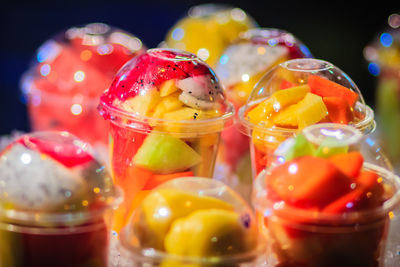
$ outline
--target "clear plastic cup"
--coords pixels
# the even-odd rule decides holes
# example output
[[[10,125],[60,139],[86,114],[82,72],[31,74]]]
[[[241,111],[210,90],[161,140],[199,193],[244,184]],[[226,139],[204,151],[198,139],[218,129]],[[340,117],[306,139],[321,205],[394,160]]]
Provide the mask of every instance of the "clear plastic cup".
[[[119,72],[111,86],[101,97],[99,109],[104,118],[110,122],[110,161],[115,182],[124,189],[126,197],[124,203],[116,212],[114,229],[117,233],[127,222],[134,209],[148,192],[157,185],[174,178],[185,176],[193,176],[212,177],[221,132],[227,124],[231,123],[234,111],[230,103],[226,101],[224,93],[213,71],[202,61],[194,55],[184,51],[168,49],[150,49],[146,53],[131,60]]]
[[[32,131],[58,130],[70,132],[95,147],[107,147],[107,125],[97,112],[98,98],[103,91],[110,85],[114,76],[123,64],[136,55],[144,52],[142,43],[137,37],[120,29],[101,23],[93,23],[82,26],[69,28],[65,31],[58,33],[50,39],[43,43],[37,51],[31,66],[23,75],[21,81],[21,89],[26,101]]]
[[[121,233],[120,246],[121,255],[125,258],[126,266],[179,266],[183,265],[198,266],[260,266],[265,263],[265,244],[263,238],[258,233],[254,213],[241,197],[234,191],[221,182],[201,177],[184,177],[167,182],[154,189],[143,201],[134,214],[130,222]]]
[[[272,28],[254,28],[243,33],[225,49],[215,68],[216,73],[220,79],[222,84],[225,88],[228,100],[234,105],[236,111],[246,103],[252,90],[258,81],[272,68],[277,65],[290,59],[301,58],[311,58],[312,56],[308,48],[292,34],[284,30]],[[221,143],[218,154],[216,165],[216,177],[226,182],[231,186],[240,191],[245,198],[249,198],[252,184],[252,179],[249,142],[249,137],[243,134],[235,127],[231,127],[224,130],[221,136]]]
[[[383,147],[394,165],[398,172],[400,169],[400,143],[398,140],[398,133],[400,129],[400,79],[399,75],[400,69],[400,32],[399,28],[400,14],[393,13],[388,17],[387,24],[371,42],[364,49],[364,56],[368,63],[368,69],[371,74],[376,77],[375,90],[375,99],[378,127],[378,135]]]
[[[166,47],[184,50],[195,54],[213,67],[216,65],[219,58],[227,46],[238,37],[240,33],[252,28],[259,26],[251,16],[241,9],[230,5],[210,3],[208,4],[202,4],[191,7],[185,15],[173,25],[166,35],[165,40],[161,45]]]
[[[95,155],[89,146],[79,139],[65,132],[35,132],[21,136],[4,149],[0,156],[0,266],[108,266],[108,261],[110,226],[113,210],[122,200],[122,192],[119,188],[114,186],[112,179],[103,165],[95,159]]]
[[[393,172],[390,162],[373,139],[364,135],[352,126],[328,123],[312,125],[304,129],[301,135],[284,142],[275,153],[276,158],[272,166],[261,172],[255,182],[253,201],[259,222],[267,239],[268,257],[272,266],[383,266],[389,224],[394,217],[394,209],[400,204],[400,180]]]
[[[333,64],[323,60],[307,58],[288,60],[276,66],[261,79],[254,88],[246,104],[239,109],[238,116],[238,126],[240,131],[251,138],[250,146],[253,174],[253,178],[271,164],[271,156],[273,152],[284,140],[297,134],[300,130],[309,125],[328,122],[352,125],[366,134],[375,130],[374,111],[365,104],[362,94],[355,83],[351,80],[349,76]]]

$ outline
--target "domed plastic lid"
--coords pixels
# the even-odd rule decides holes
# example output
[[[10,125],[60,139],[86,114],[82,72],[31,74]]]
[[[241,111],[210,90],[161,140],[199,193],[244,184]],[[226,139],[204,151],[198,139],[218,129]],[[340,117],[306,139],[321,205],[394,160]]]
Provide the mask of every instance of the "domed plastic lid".
[[[368,69],[372,75],[376,76],[380,74],[380,67],[389,67],[398,68],[400,61],[400,13],[393,13],[388,18],[388,23],[385,28],[381,30],[371,43],[365,47],[364,52],[363,50],[365,59],[369,62]]]
[[[217,124],[221,131],[221,122],[231,118],[233,114],[232,106],[226,99],[224,93],[216,76],[210,67],[193,54],[179,50],[169,49],[150,49],[145,53],[130,60],[118,73],[109,89],[101,96],[100,111],[104,118],[118,121],[127,125],[132,121],[148,122],[149,127],[154,127],[162,131],[182,131],[186,124],[189,128],[202,123]],[[172,123],[179,123],[183,127],[168,128]],[[197,129],[200,131],[211,130],[210,129]]]
[[[290,33],[280,29],[268,28],[255,28],[243,33],[231,44],[225,49],[216,66],[215,70],[222,83],[227,90],[227,93],[234,102],[240,102],[244,104],[247,100],[250,93],[254,86],[270,68],[289,59],[302,58],[311,58],[312,56],[308,48],[294,36]]]
[[[190,8],[186,16],[180,19],[169,31],[165,39],[165,46],[172,48],[179,49],[191,52],[195,54],[200,58],[213,66],[215,65],[226,46],[237,38],[241,32],[257,27],[257,23],[246,12],[239,8],[224,4],[202,4]]]
[[[106,209],[118,204],[121,197],[118,189],[114,186],[112,178],[102,163],[96,160],[91,148],[85,143],[66,132],[37,132],[24,135],[14,141],[0,153],[0,215],[3,220],[21,222],[25,224],[42,225],[68,225],[85,222],[102,216]]]
[[[255,217],[252,211],[240,196],[221,182],[207,178],[192,177],[175,179],[165,183],[153,190],[143,201],[134,214],[129,225],[122,232],[121,241],[124,248],[130,251],[132,257],[139,257],[144,254],[149,262],[162,261],[193,263],[220,263],[233,262],[238,263],[255,257],[261,244],[260,238],[257,232]]]
[[[375,127],[373,111],[365,103],[363,97],[355,83],[341,70],[329,62],[321,60],[308,58],[290,60],[280,64],[267,73],[257,84],[251,93],[247,103],[239,110],[239,115],[242,131],[248,134],[250,129],[274,131],[286,133],[294,133],[312,124],[328,122],[353,125],[365,133],[372,131]]]
[[[281,144],[275,152],[277,161],[269,168],[260,174],[257,179],[254,198],[256,205],[260,208],[269,210],[269,214],[290,217],[298,222],[317,223],[369,222],[387,215],[399,202],[400,179],[394,174],[390,163],[374,140],[364,135],[354,127],[340,124],[327,123],[313,125],[306,128],[295,137],[287,140]],[[301,221],[295,220],[302,217]]]
[[[48,93],[63,96],[73,96],[80,95],[86,97],[98,97],[111,83],[112,79],[123,64],[136,55],[144,51],[141,40],[129,33],[102,23],[93,23],[78,27],[72,27],[63,32],[58,33],[53,38],[48,40],[38,49],[34,59],[34,63],[27,73],[23,77],[21,86],[24,94],[32,95]]]

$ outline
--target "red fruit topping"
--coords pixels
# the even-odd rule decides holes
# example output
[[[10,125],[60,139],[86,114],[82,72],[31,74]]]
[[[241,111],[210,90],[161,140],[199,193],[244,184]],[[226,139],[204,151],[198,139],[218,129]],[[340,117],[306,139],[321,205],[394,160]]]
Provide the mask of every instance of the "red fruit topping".
[[[361,170],[364,160],[363,155],[359,152],[354,151],[352,152],[341,154],[337,154],[330,157],[329,160],[332,163],[342,172],[348,176],[355,179],[359,174]]]
[[[84,149],[71,143],[66,143],[62,138],[53,140],[46,139],[42,138],[38,138],[30,136],[24,136],[19,139],[16,142],[21,144],[32,150],[38,151],[52,158],[67,167],[73,167],[90,162],[95,159]]]
[[[283,80],[281,83],[280,88],[281,90],[284,89],[290,88],[296,86],[296,84],[286,80]]]

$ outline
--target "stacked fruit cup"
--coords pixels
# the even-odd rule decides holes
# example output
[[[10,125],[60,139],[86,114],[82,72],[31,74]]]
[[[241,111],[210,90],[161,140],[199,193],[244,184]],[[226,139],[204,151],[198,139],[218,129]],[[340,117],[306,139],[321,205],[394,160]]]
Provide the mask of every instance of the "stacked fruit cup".
[[[105,168],[95,157],[91,148],[81,140],[65,132],[36,132],[22,136],[13,142],[0,153],[0,266],[98,266],[104,267],[108,266],[109,240],[112,211],[122,200],[122,191],[113,185],[112,177],[107,172]]]
[[[165,41],[160,44],[161,47],[165,47],[184,50],[195,54],[201,59],[208,63],[211,67],[215,67],[222,53],[226,47],[238,37],[240,33],[252,28],[259,27],[251,16],[241,9],[233,6],[222,4],[201,4],[190,8],[186,15],[176,22],[167,33]]]
[[[312,56],[307,47],[293,35],[283,30],[271,28],[258,28],[251,29],[241,34],[239,38],[226,48],[223,53],[215,68],[216,73],[225,89],[228,99],[234,106],[236,111],[245,104],[252,90],[258,81],[273,67],[289,59],[302,58],[310,58]],[[240,192],[246,199],[249,198],[252,181],[249,144],[249,139],[247,135],[243,135],[236,127],[230,127],[223,131],[221,137],[221,142],[217,158],[215,177],[226,182]]]
[[[372,132],[375,128],[374,115],[372,109],[368,107],[355,83],[341,70],[329,62],[317,59],[304,58],[287,61],[278,65],[269,72],[257,83],[245,105],[238,110],[239,130],[251,138],[250,146],[253,174],[253,178],[271,164],[271,156],[278,145],[288,138],[293,136],[306,126],[324,122],[328,122],[352,125],[366,134]]]
[[[169,49],[150,49],[145,53],[132,59],[120,70],[111,86],[101,97],[99,109],[104,118],[110,122],[110,159],[112,172],[116,183],[122,187],[125,193],[124,202],[116,212],[113,229],[117,232],[126,224],[133,211],[148,192],[159,184],[174,178],[186,176],[193,176],[212,177],[221,132],[227,123],[231,122],[234,112],[232,107],[226,100],[218,80],[211,69],[202,61],[194,55],[184,51]]]
[[[216,180],[198,177],[186,177],[167,182],[154,189],[143,201],[134,214],[130,222],[121,233],[121,243],[120,250],[123,257],[127,259],[127,266],[238,266],[260,266],[265,263],[265,246],[264,239],[258,233],[254,212],[238,194],[221,182]]]
[[[136,55],[144,51],[142,43],[138,38],[129,33],[102,23],[94,23],[83,26],[72,27],[48,40],[39,48],[35,56],[33,64],[27,72],[22,76],[21,83],[22,91],[26,99],[32,131],[55,130],[68,131],[99,149],[104,150],[107,146],[107,123],[102,120],[97,111],[98,98],[111,82],[114,76],[124,63]]]
[[[394,217],[393,210],[400,204],[400,180],[393,172],[390,163],[373,140],[351,126],[339,124],[328,123],[309,126],[296,136],[285,141],[274,153],[275,161],[256,178],[253,200],[262,231],[267,237],[269,261],[275,266],[383,266],[384,254],[390,220]]]

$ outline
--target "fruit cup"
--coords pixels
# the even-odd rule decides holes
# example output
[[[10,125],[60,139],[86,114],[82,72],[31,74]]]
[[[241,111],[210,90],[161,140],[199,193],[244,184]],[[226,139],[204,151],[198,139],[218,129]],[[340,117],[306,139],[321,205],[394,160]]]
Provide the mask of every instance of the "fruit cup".
[[[47,41],[38,49],[31,67],[21,78],[21,88],[26,100],[32,131],[55,130],[68,131],[99,149],[104,150],[107,146],[107,124],[97,112],[98,98],[103,91],[110,85],[114,76],[123,64],[136,55],[144,51],[142,43],[138,38],[122,30],[100,23],[94,23],[79,27],[73,27],[56,35]]]
[[[238,114],[239,130],[251,138],[250,147],[252,166],[254,177],[270,165],[272,152],[286,139],[293,136],[305,127],[317,123],[328,122],[352,125],[366,134],[372,132],[375,128],[374,115],[372,109],[365,104],[363,97],[355,83],[350,79],[348,75],[332,64],[326,61],[308,58],[290,60],[280,64],[267,73],[257,84],[251,93],[246,105],[240,108]]]
[[[255,266],[261,266],[265,261],[265,244],[263,238],[258,233],[254,213],[239,195],[220,181],[197,177],[185,177],[166,182],[155,189],[145,198],[134,214],[130,222],[121,232],[120,245],[121,255],[125,257],[128,266]]]
[[[313,125],[304,129],[302,133],[284,142],[275,153],[276,161],[268,168],[260,173],[255,182],[253,201],[259,222],[267,239],[268,257],[271,266],[345,266],[361,266],[370,267],[383,265],[389,223],[394,216],[393,210],[400,204],[400,179],[393,173],[390,163],[372,139],[364,135],[354,127],[340,124],[327,123]]]
[[[209,66],[194,55],[184,51],[169,49],[150,49],[145,53],[132,59],[120,70],[110,88],[101,96],[99,109],[104,118],[110,122],[110,157],[111,167],[116,184],[120,185],[125,192],[125,199],[123,205],[116,211],[114,229],[117,233],[125,225],[133,210],[144,196],[153,188],[159,184],[171,179],[184,176],[193,176],[212,177],[221,132],[226,124],[231,122],[234,112],[232,106],[227,102],[218,80]]]
[[[400,70],[400,32],[399,28],[400,14],[392,14],[388,20],[388,25],[379,34],[364,50],[364,54],[365,58],[368,62],[368,69],[371,74],[376,77],[376,108],[378,127],[378,134],[382,142],[382,145],[395,167],[397,171],[400,171],[400,143],[398,139],[398,134],[400,131],[400,78],[399,74]]]
[[[82,266],[108,266],[108,249],[112,211],[121,200],[121,190],[113,185],[112,178],[101,163],[95,159],[94,154],[87,144],[66,132],[34,132],[22,136],[14,141],[0,153],[0,266]]]
[[[223,51],[228,45],[238,37],[240,33],[258,26],[254,19],[241,9],[223,4],[203,4],[191,7],[186,15],[179,20],[168,32],[164,42],[160,45],[166,47],[184,50],[195,54],[200,58],[209,64],[214,67]]]
[[[244,33],[230,45],[226,48],[216,66],[215,70],[223,85],[226,90],[227,97],[230,102],[234,104],[236,111],[245,104],[252,90],[258,81],[273,67],[287,60],[297,58],[310,58],[312,56],[307,47],[300,41],[290,33],[283,30],[271,28],[258,28],[251,29]],[[231,127],[224,130],[221,136],[221,143],[216,163],[216,177],[219,179],[227,178],[228,185],[240,191],[245,197],[250,195],[252,177],[249,144],[249,137],[243,134],[235,127]]]

